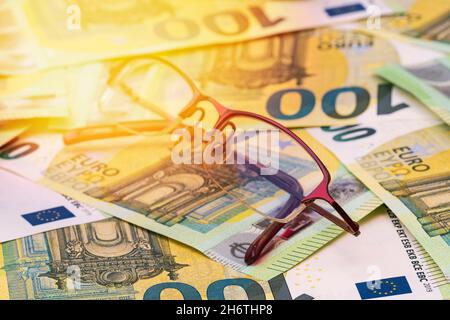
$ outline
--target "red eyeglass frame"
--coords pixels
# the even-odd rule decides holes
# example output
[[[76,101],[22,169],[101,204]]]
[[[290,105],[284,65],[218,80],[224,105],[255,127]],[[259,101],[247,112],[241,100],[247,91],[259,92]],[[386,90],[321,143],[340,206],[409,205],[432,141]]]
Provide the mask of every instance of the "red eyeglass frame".
[[[328,189],[331,179],[330,173],[322,162],[310,147],[294,133],[286,127],[271,119],[255,113],[244,111],[230,109],[226,107],[213,98],[203,94],[195,84],[193,80],[174,64],[156,56],[135,57],[125,61],[118,68],[119,72],[131,61],[139,59],[144,61],[149,60],[156,60],[168,66],[177,72],[189,85],[193,93],[192,99],[179,114],[179,118],[184,119],[191,117],[196,111],[205,112],[201,108],[197,107],[198,104],[205,101],[211,103],[215,108],[218,113],[219,117],[213,128],[219,130],[223,130],[226,126],[229,120],[237,116],[252,118],[266,123],[280,130],[291,137],[309,154],[319,167],[323,175],[323,179],[315,189],[307,196],[301,199],[301,203],[328,219],[342,228],[346,231],[356,236],[360,234],[358,223],[352,220],[342,207],[336,202],[330,194]],[[247,264],[253,264],[261,255],[266,246],[285,224],[280,222],[272,222],[270,226],[261,233],[248,248],[244,259]],[[75,130],[66,134],[64,139],[66,144],[70,144],[88,140],[129,135],[126,131],[112,133],[105,133],[105,126],[98,126],[89,128],[93,134],[86,136],[85,129]],[[164,121],[143,121],[141,122],[131,122],[122,124],[141,130],[155,130],[155,128],[161,129],[165,126]],[[330,213],[313,202],[320,199],[330,204],[336,211],[341,216],[342,220]],[[111,79],[115,79],[114,73]]]

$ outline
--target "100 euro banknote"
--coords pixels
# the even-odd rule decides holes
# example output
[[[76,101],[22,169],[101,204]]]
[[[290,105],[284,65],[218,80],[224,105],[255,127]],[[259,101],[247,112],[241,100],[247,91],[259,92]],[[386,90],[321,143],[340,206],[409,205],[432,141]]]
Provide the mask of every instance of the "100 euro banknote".
[[[383,201],[399,218],[436,262],[446,276],[449,277],[450,267],[450,243],[448,181],[450,172],[449,161],[450,144],[448,126],[436,119],[435,121],[417,121],[402,125],[396,121],[381,123],[339,127],[326,127],[319,129],[308,129],[310,133],[336,154],[345,164],[348,169],[376,194],[380,197]]]
[[[317,27],[330,24],[364,18],[368,16],[367,7],[374,2],[384,14],[394,12],[383,0],[370,1],[347,1],[321,0],[313,2],[295,1],[284,2],[264,0],[240,1],[182,1],[178,0],[130,1],[123,0],[112,3],[101,0],[90,1],[80,0],[71,1],[61,0],[22,0],[18,1],[2,0],[0,4],[0,15],[5,22],[0,24],[0,54],[4,57],[0,66],[0,73],[7,74],[21,73],[36,69],[72,64],[134,54],[164,51],[202,45],[241,41],[290,31]]]
[[[285,274],[286,280],[292,296],[307,295],[319,300],[324,299],[397,299],[401,300],[418,299],[428,300],[441,299],[448,299],[450,295],[450,284],[433,260],[418,242],[389,209],[383,205],[372,213],[362,221],[361,226],[362,233],[357,239],[348,234],[339,238],[331,245],[324,248],[309,259],[301,263]]]
[[[288,127],[302,127],[350,124],[376,120],[382,121],[385,117],[391,117],[397,109],[413,104],[407,96],[398,96],[399,89],[376,76],[376,70],[387,63],[414,63],[418,60],[423,61],[423,57],[434,57],[440,54],[427,49],[405,43],[374,36],[350,27],[346,28],[325,28],[286,34],[235,44],[209,48],[197,49],[163,56],[183,70],[198,83],[202,91],[210,95],[230,107],[259,113],[276,120]],[[416,114],[408,113],[411,118],[421,119]]]
[[[380,76],[409,92],[420,100],[448,124],[450,125],[450,56],[413,65],[390,65],[380,68],[377,72]]]
[[[263,279],[269,279],[291,268],[339,235],[343,230],[312,212],[307,212],[301,222],[283,234],[290,234],[288,238],[279,236],[270,244],[273,249],[251,266],[247,266],[244,261],[245,250],[256,237],[266,228],[269,221],[244,205],[241,201],[226,193],[214,183],[201,165],[174,164],[170,156],[170,136],[150,137],[131,137],[92,141],[64,147],[60,134],[27,135],[3,152],[4,156],[0,161],[0,167],[4,167],[87,204],[94,206],[104,212],[189,245],[233,269]],[[379,199],[343,168],[340,162],[304,132],[302,136],[325,163],[332,175],[330,190],[335,198],[355,220],[359,220],[381,204]],[[272,189],[258,188],[258,184],[251,181],[243,185],[238,181],[233,180],[233,176],[223,171],[223,176],[228,178],[226,188],[238,194],[244,194],[253,207],[263,206],[274,207],[279,199]],[[279,165],[283,171],[297,178],[307,176],[310,169],[309,160],[292,162],[290,157],[286,157]],[[302,178],[302,187],[308,187],[308,178]],[[288,152],[292,146],[287,146],[284,152]]]
[[[418,111],[400,115],[397,111],[414,105],[416,100],[402,94],[399,89],[374,75],[376,70],[387,62],[416,64],[440,55],[436,52],[404,43],[373,36],[350,28],[344,29],[323,28],[311,31],[304,31],[274,36],[242,43],[197,49],[164,55],[162,57],[171,62],[189,75],[197,84],[200,90],[232,108],[256,112],[276,120],[289,127],[335,125],[351,124],[388,118],[394,115],[400,120],[421,119],[427,115]],[[176,83],[159,88],[158,82],[145,67],[145,62],[152,56],[145,55],[103,61],[70,68],[66,71],[50,70],[47,76],[33,76],[37,81],[27,81],[30,87],[39,86],[41,79],[60,77],[55,91],[70,78],[70,86],[60,102],[67,113],[66,120],[52,121],[52,127],[67,128],[137,120],[160,119],[176,116],[179,110],[172,105],[161,107],[164,112],[151,111],[145,101],[152,101],[154,92],[148,88],[158,88],[160,98],[179,93]],[[37,104],[35,112],[31,109],[27,117],[42,113]],[[14,77],[18,83],[28,79],[24,77]],[[123,87],[130,88],[125,93]]]

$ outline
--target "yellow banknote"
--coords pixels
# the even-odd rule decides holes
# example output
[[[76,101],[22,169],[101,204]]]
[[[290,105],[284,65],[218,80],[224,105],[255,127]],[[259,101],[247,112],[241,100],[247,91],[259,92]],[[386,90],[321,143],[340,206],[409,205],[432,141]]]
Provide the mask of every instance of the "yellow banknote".
[[[326,28],[279,35],[237,44],[192,50],[163,56],[183,70],[197,82],[201,90],[231,108],[255,112],[278,121],[289,127],[302,127],[350,124],[370,121],[383,121],[387,116],[405,120],[404,116],[397,112],[403,109],[416,108],[417,103],[412,99],[402,94],[400,90],[376,76],[376,70],[390,61],[409,61],[414,58],[436,55],[434,51],[412,45],[405,44],[361,32],[350,27],[343,29]],[[423,112],[408,113],[409,119],[421,119],[428,116]]]
[[[388,116],[401,120],[406,120],[402,110],[415,108],[415,112],[407,112],[408,119],[421,119],[429,117],[428,111],[417,106],[418,102],[402,93],[399,89],[376,76],[376,70],[387,63],[413,63],[422,57],[432,58],[439,55],[432,50],[375,36],[352,29],[335,29],[327,28],[286,34],[235,44],[189,50],[159,56],[171,62],[193,79],[199,90],[231,108],[255,112],[278,121],[289,127],[301,127],[351,124],[370,121],[381,121]],[[85,65],[75,78],[80,82],[70,102],[70,116],[65,123],[67,127],[123,122],[174,118],[182,108],[178,103],[163,103],[169,97],[184,96],[184,87],[179,80],[169,81],[164,78],[160,81],[151,71],[153,67],[150,54],[133,57],[114,59]],[[158,108],[150,108],[145,101],[153,101]]]
[[[200,90],[229,107],[258,113],[278,121],[289,127],[300,127],[351,124],[370,121],[382,121],[385,117],[395,115],[398,119],[406,120],[399,111],[408,108],[416,108],[417,101],[402,94],[400,90],[375,75],[376,70],[388,62],[410,64],[423,57],[431,59],[439,55],[432,50],[375,36],[351,28],[341,29],[324,28],[315,30],[284,34],[246,42],[191,50],[161,55],[165,59],[173,63],[194,80]],[[68,85],[67,93],[61,96],[60,102],[66,102],[67,119],[51,122],[51,127],[60,129],[129,121],[164,119],[176,116],[181,107],[175,104],[162,104],[159,109],[152,109],[145,103],[146,95],[158,90],[156,97],[166,98],[163,94],[174,96],[180,93],[178,81],[156,81],[150,72],[152,64],[145,62],[149,55],[108,60],[38,73],[27,82],[28,86],[40,88],[41,78],[53,77],[58,84],[47,89],[57,97],[58,89],[65,81]],[[414,113],[408,113],[409,119],[421,119],[428,115],[418,111]],[[61,107],[54,99],[48,100]]]
[[[81,299],[137,299],[155,300],[178,299],[194,300],[207,299],[213,300],[222,299],[289,299],[289,291],[283,275],[269,282],[257,281],[223,266],[209,259],[197,251],[161,236],[117,219],[109,220],[60,229],[4,243],[0,247],[0,299],[24,300]],[[24,272],[28,273],[26,277],[19,276]]]
[[[201,45],[233,42],[262,37],[295,30],[311,28],[368,17],[367,7],[372,3],[376,3],[383,14],[394,12],[383,0],[369,1],[364,0],[355,5],[353,1],[320,0],[316,1],[272,1],[268,0],[234,1],[205,0],[197,1],[173,0],[138,1],[132,0],[109,1],[101,0],[21,0],[17,1],[5,1],[1,13],[11,22],[4,27],[5,36],[0,37],[0,54],[4,54],[5,58],[0,66],[0,72],[9,74],[53,66],[57,66],[140,53],[158,52]]]

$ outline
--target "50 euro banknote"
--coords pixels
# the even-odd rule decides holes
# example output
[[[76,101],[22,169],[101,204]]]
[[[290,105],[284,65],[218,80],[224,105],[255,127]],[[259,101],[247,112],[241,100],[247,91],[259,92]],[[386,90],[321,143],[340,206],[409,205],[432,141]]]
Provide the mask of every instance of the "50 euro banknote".
[[[368,16],[367,8],[372,3],[376,4],[384,14],[393,12],[388,1],[336,1],[332,0],[279,2],[266,0],[238,1],[182,1],[178,0],[132,1],[123,0],[112,3],[101,0],[90,1],[80,0],[71,1],[61,0],[22,0],[18,1],[2,0],[0,4],[0,13],[2,22],[0,26],[0,48],[1,58],[0,73],[7,74],[21,73],[36,69],[58,66],[129,55],[164,51],[195,46],[234,42],[302,29],[313,28],[330,24],[364,18]]]
[[[448,126],[437,119],[433,121],[410,121],[406,125],[393,120],[382,123],[362,124],[354,126],[328,127],[313,129],[308,129],[309,133],[334,152],[347,168],[378,196],[397,216],[431,256],[448,279],[450,270],[450,243],[448,182],[450,171],[449,163],[450,157],[450,144]]]
[[[266,280],[285,272],[341,234],[342,229],[315,213],[308,211],[296,225],[286,225],[268,246],[273,249],[251,266],[246,265],[244,261],[245,251],[270,222],[216,185],[201,165],[174,164],[169,153],[170,137],[130,137],[86,142],[65,147],[60,134],[37,134],[24,136],[3,153],[0,166],[20,174],[109,214],[191,246],[232,269]],[[305,132],[300,134],[325,163],[332,175],[330,190],[335,198],[355,220],[361,219],[382,203],[378,198],[345,170],[341,163]],[[257,183],[235,181],[232,174],[223,173],[229,190],[246,196],[246,201],[254,207],[275,205],[281,200],[271,189],[259,188]],[[280,164],[282,170],[293,176],[308,174],[309,163],[307,159],[294,163],[287,157]],[[303,187],[308,188],[308,179],[299,178]]]
[[[397,64],[384,66],[377,71],[380,76],[409,92],[421,101],[448,124],[450,125],[450,57],[446,57],[412,65],[406,65],[402,66]]]

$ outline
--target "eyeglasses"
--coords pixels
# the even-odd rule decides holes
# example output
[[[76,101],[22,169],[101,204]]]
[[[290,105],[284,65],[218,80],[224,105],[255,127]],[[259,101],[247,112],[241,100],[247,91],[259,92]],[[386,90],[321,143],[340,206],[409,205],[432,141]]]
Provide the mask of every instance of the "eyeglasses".
[[[355,236],[359,235],[359,227],[333,198],[328,189],[331,178],[327,168],[308,145],[289,129],[273,120],[255,113],[227,108],[211,97],[202,93],[191,78],[174,65],[160,58],[147,57],[118,62],[111,72],[107,95],[111,96],[111,92],[120,97],[122,103],[138,104],[168,118],[168,121],[164,120],[124,122],[108,126],[87,127],[69,132],[65,135],[66,145],[89,140],[117,137],[133,134],[152,135],[164,132],[173,132],[178,128],[193,128],[201,124],[202,139],[201,166],[207,177],[217,188],[218,192],[232,199],[243,210],[260,214],[269,222],[264,229],[248,247],[244,259],[247,264],[252,264],[266,252],[269,244],[284,227],[301,225],[300,220],[306,221],[305,213],[312,210]],[[318,201],[325,201],[336,211],[336,215],[318,205]],[[211,156],[206,160],[205,155]]]

